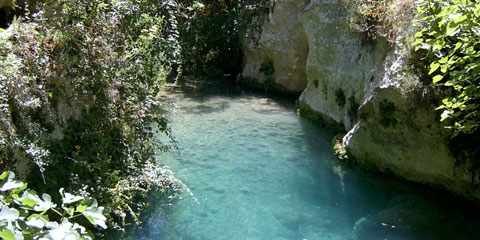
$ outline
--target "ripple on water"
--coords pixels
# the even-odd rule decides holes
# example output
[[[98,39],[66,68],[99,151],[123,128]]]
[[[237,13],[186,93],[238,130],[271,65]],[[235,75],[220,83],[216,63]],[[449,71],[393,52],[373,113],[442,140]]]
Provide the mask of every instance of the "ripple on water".
[[[332,136],[323,130],[297,118],[293,104],[286,104],[282,101],[251,94],[215,95],[201,95],[181,97],[182,91],[167,95],[165,102],[172,98],[176,101],[170,113],[172,131],[178,143],[178,152],[174,154],[165,153],[159,156],[162,162],[170,166],[181,180],[189,186],[196,199],[187,194],[171,208],[154,201],[145,224],[140,229],[129,231],[132,239],[208,240],[213,239],[317,240],[326,239],[330,240],[411,239],[468,239],[478,233],[480,218],[471,215],[464,209],[444,203],[438,203],[439,196],[422,194],[424,190],[411,187],[394,188],[400,183],[387,184],[386,180],[371,177],[345,168],[341,177],[330,169],[335,159],[330,146]]]

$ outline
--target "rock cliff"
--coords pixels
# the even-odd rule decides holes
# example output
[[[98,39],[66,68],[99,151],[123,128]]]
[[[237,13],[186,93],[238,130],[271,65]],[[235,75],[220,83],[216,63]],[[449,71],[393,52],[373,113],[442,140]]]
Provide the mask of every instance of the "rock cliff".
[[[308,53],[308,46],[305,34],[302,27],[302,12],[308,0],[284,1],[274,1],[271,9],[262,27],[262,31],[257,39],[243,43],[244,61],[244,67],[242,73],[243,78],[252,78],[257,80],[261,83],[268,83],[268,81],[272,81],[281,86],[288,91],[295,93],[301,93],[305,88],[307,84],[305,65]],[[261,68],[269,68],[273,68],[270,70]]]
[[[419,84],[419,78],[409,65],[405,52],[406,47],[404,38],[411,32],[401,31],[393,45],[380,38],[373,39],[362,33],[354,31],[349,24],[349,14],[342,1],[332,0],[313,0],[309,1],[277,0],[263,27],[258,43],[250,42],[244,45],[244,64],[243,77],[252,77],[264,82],[268,78],[260,70],[260,65],[267,60],[273,61],[275,82],[293,91],[304,90],[299,99],[301,107],[306,108],[325,119],[334,121],[342,125],[347,133],[343,138],[343,143],[350,154],[361,165],[365,168],[392,174],[405,179],[441,188],[463,197],[476,201],[480,201],[480,191],[471,185],[472,178],[468,166],[455,166],[455,159],[451,154],[448,147],[448,138],[450,134],[438,120],[438,112],[434,110],[438,100],[435,95]]]

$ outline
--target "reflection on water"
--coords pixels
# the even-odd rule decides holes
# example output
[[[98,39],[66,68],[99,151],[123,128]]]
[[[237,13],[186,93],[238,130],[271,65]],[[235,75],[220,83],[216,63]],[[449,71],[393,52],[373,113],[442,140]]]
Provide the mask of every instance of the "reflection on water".
[[[187,83],[180,87],[169,87],[164,97],[169,109],[168,118],[172,120],[171,127],[178,144],[178,152],[160,155],[161,162],[170,166],[193,193],[193,197],[187,194],[173,206],[167,206],[155,201],[145,225],[129,232],[131,239],[205,240],[210,239],[307,239],[311,240],[328,239],[472,239],[478,236],[479,218],[473,214],[477,209],[463,210],[464,202],[455,207],[447,204],[453,201],[435,193],[424,194],[424,189],[356,172],[355,170],[332,167],[336,161],[332,153],[330,144],[332,137],[329,133],[296,117],[293,99],[274,99],[270,97],[244,92],[240,89],[229,85],[218,87],[216,83],[197,85]]]

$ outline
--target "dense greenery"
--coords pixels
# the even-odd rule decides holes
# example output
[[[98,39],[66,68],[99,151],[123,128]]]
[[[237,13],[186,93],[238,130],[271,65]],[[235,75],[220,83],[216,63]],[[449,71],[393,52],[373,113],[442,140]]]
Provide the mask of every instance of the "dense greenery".
[[[417,9],[420,16],[419,21],[424,28],[417,33],[415,43],[417,50],[423,51],[423,59],[429,66],[429,75],[432,83],[441,88],[445,96],[437,110],[442,111],[441,121],[446,121],[448,125],[453,131],[451,145],[455,155],[459,156],[458,164],[467,161],[473,165],[473,170],[480,168],[480,150],[478,144],[480,133],[480,46],[480,5],[477,1],[467,0],[420,0]]]
[[[431,61],[429,74],[433,76],[432,82],[451,90],[452,95],[443,99],[442,104],[439,108],[443,111],[441,120],[451,119],[455,131],[454,135],[461,133],[473,134],[478,130],[480,121],[479,103],[480,95],[480,86],[479,82],[480,76],[480,44],[480,5],[476,1],[462,0],[443,1],[437,0],[430,1],[422,1],[418,6],[418,12],[425,15],[421,20],[425,27],[417,35],[417,48],[428,50],[427,58]]]
[[[180,190],[169,169],[160,167],[154,157],[157,150],[168,150],[174,141],[169,134],[167,122],[160,114],[159,103],[155,97],[163,83],[175,70],[219,76],[237,74],[241,65],[241,36],[250,37],[252,32],[246,29],[257,29],[262,22],[261,18],[268,9],[268,1],[238,0],[179,1],[147,0],[79,0],[51,0],[33,1],[17,1],[25,15],[16,17],[7,29],[0,29],[0,144],[0,169],[16,171],[30,182],[30,188],[51,194],[56,201],[61,199],[54,194],[60,187],[86,198],[95,197],[109,214],[113,226],[121,228],[127,218],[138,221],[138,215],[146,205],[142,200],[151,189],[173,194]],[[171,138],[171,143],[158,143],[151,141],[155,131],[162,132]]]
[[[145,205],[138,199],[153,188],[165,192],[178,189],[168,169],[158,167],[154,158],[154,153],[167,147],[150,142],[155,130],[169,134],[166,121],[157,112],[159,104],[154,97],[169,73],[171,64],[177,62],[178,34],[175,30],[175,6],[171,1],[153,0],[115,0],[109,1],[93,0],[46,0],[37,3],[37,12],[15,20],[9,28],[0,34],[0,162],[0,168],[24,172],[27,164],[35,166],[28,178],[31,188],[53,195],[59,188],[86,197],[96,198],[119,224],[129,215],[135,219]]]
[[[242,38],[249,38],[253,37],[255,31],[259,31],[260,26],[263,22],[263,17],[269,8],[267,0],[204,0],[200,1],[184,0],[180,0],[179,4],[183,14],[178,17],[180,35],[181,37],[181,57],[185,73],[194,74],[200,73],[216,77],[226,75],[234,75],[238,73],[242,65],[241,42]]]
[[[47,194],[42,194],[40,198],[35,191],[27,189],[27,184],[20,181],[16,180],[13,172],[5,172],[0,175],[0,238],[7,240],[36,239],[94,239],[94,235],[81,225],[83,220],[87,220],[94,226],[106,228],[106,218],[103,214],[103,207],[99,207],[96,200],[70,194],[61,189],[59,191],[61,198],[61,204],[55,204],[52,200],[51,196]]]

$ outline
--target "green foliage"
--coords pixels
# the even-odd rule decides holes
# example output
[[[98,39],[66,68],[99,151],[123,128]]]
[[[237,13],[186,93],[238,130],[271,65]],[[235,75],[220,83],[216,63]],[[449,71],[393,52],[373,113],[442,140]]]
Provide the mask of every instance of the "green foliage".
[[[268,1],[264,0],[259,1],[255,0],[203,0],[199,1],[185,0],[181,0],[179,5],[183,15],[178,17],[181,40],[181,59],[185,73],[196,74],[215,73],[215,75],[224,74],[235,74],[239,72],[241,67],[242,59],[240,42],[242,36],[247,37],[251,36],[250,29],[258,29],[258,22],[258,16],[263,16],[268,8]]]
[[[472,182],[474,182],[480,168],[480,148],[478,144],[480,140],[480,111],[479,107],[480,101],[480,19],[480,5],[477,1],[465,0],[422,0],[418,2],[417,9],[419,14],[418,20],[424,27],[416,34],[415,47],[422,57],[423,62],[428,66],[428,80],[443,92],[444,97],[437,109],[441,111],[440,120],[446,122],[448,128],[453,130],[449,146],[452,153],[456,158],[456,165],[468,163],[472,172]]]
[[[342,135],[342,136],[346,134],[345,129],[345,128],[342,123],[339,123],[333,120],[329,117],[312,109],[311,106],[310,106],[303,101],[298,101],[297,104],[297,115],[298,115],[326,129],[335,134]]]
[[[442,110],[441,121],[451,120],[451,126],[454,130],[454,137],[460,133],[469,134],[474,134],[478,133],[480,118],[479,104],[480,94],[480,48],[478,44],[480,40],[480,19],[480,6],[476,1],[464,0],[423,0],[418,3],[418,11],[421,16],[420,22],[424,24],[424,28],[416,34],[417,38],[415,42],[417,49],[423,49],[427,51],[424,57],[429,63],[430,69],[429,74],[433,83],[452,92],[445,98],[437,109]]]
[[[262,63],[259,69],[259,71],[265,74],[265,76],[270,77],[274,74],[275,70],[274,68],[273,61],[271,60],[269,60]]]
[[[61,204],[52,202],[51,196],[45,193],[40,196],[34,191],[27,189],[27,184],[15,179],[15,174],[12,172],[3,172],[0,176],[0,237],[6,240],[33,239],[94,239],[94,235],[81,225],[86,220],[95,227],[106,229],[106,218],[103,212],[104,208],[98,206],[97,200],[74,195],[66,192],[62,189],[58,190],[61,196]]]
[[[338,159],[343,160],[348,160],[349,156],[345,146],[343,143],[342,139],[336,135],[333,141],[333,150],[335,157],[336,155]],[[344,135],[339,135],[342,136]]]
[[[178,57],[178,35],[176,31],[175,6],[171,1],[153,0],[114,0],[110,1],[94,0],[68,0],[64,1],[46,0],[33,18],[16,19],[10,27],[0,34],[0,144],[0,169],[11,169],[28,159],[37,169],[32,171],[28,179],[32,188],[43,192],[52,193],[63,187],[68,191],[86,197],[96,198],[112,215],[121,224],[129,214],[135,219],[145,206],[140,200],[150,189],[165,192],[178,190],[171,173],[168,169],[159,167],[154,156],[158,150],[168,150],[167,144],[155,143],[151,140],[156,130],[170,136],[166,120],[159,113],[159,104],[155,96]]]
[[[414,0],[343,0],[344,4],[349,12],[349,22],[351,27],[358,32],[365,32],[369,37],[374,39],[380,36],[384,38],[391,43],[394,43],[400,30],[407,31],[412,28],[410,21],[414,15]]]

